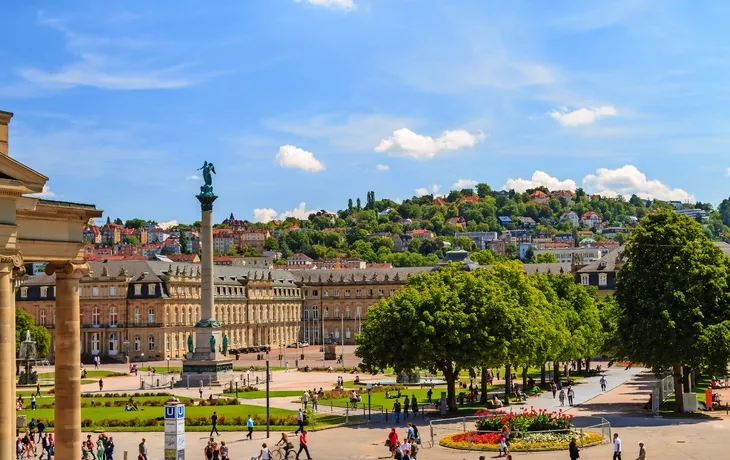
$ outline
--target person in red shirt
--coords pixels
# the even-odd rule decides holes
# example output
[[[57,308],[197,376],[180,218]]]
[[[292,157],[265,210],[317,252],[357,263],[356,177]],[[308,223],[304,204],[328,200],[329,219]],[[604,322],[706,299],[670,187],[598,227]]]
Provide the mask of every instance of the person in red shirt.
[[[307,431],[303,430],[299,436],[300,447],[297,453],[296,458],[298,460],[300,455],[303,449],[306,452],[308,460],[312,460],[310,454],[308,450],[307,439]]]
[[[392,428],[391,431],[388,436],[388,443],[391,454],[393,454],[395,450],[400,444],[397,433],[395,428]]]

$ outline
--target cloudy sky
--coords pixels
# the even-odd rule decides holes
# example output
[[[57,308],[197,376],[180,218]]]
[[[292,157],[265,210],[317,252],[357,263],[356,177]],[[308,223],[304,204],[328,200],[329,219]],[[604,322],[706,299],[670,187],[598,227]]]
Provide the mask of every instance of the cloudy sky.
[[[615,1],[346,0],[188,1],[130,1],[118,3],[61,0],[10,3],[3,8],[5,41],[0,45],[0,109],[16,112],[11,127],[11,155],[52,178],[44,195],[61,200],[95,203],[112,217],[196,221],[199,207],[193,196],[201,184],[198,169],[205,160],[215,163],[216,220],[234,212],[237,217],[262,220],[344,207],[348,197],[364,199],[367,191],[395,199],[465,187],[478,182],[521,190],[536,185],[656,198],[718,202],[730,194],[730,35],[727,30],[730,2],[645,0]]]

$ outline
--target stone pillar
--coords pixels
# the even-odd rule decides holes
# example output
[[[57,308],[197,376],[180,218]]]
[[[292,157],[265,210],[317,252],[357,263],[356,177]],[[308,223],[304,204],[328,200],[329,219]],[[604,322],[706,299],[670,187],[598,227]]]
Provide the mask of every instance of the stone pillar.
[[[68,459],[78,458],[81,448],[80,364],[80,318],[79,281],[82,276],[89,273],[89,267],[86,263],[55,262],[47,264],[45,272],[48,276],[56,274],[56,319],[57,351],[55,363],[55,402],[54,419],[56,445],[55,458]]]
[[[0,459],[12,459],[16,458],[15,439],[15,421],[16,415],[15,407],[16,390],[15,392],[16,364],[15,298],[13,286],[13,270],[22,270],[22,259],[21,255],[7,256],[2,255],[0,259]]]
[[[212,214],[212,210],[202,210],[201,230],[200,234],[202,255],[201,260],[201,282],[202,288],[201,297],[201,319],[217,319],[214,315],[214,283],[213,260]]]

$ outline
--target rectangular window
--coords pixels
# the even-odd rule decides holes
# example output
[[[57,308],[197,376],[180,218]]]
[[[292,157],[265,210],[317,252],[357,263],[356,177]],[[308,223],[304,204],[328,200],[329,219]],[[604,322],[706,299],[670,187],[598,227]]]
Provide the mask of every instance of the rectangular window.
[[[356,297],[361,297],[362,295],[362,291],[361,289],[357,289],[356,292]]]
[[[142,286],[138,284],[136,285],[135,286],[135,295],[141,295],[142,293]]]
[[[606,273],[603,273],[599,274],[599,286],[607,286],[607,275]]]
[[[328,297],[328,290],[324,289],[326,290],[323,290],[323,292],[322,296],[324,297]]]
[[[581,274],[581,284],[585,286],[589,286],[590,284],[590,279],[589,274]]]
[[[318,291],[317,289],[313,289],[312,293],[313,297],[319,296],[318,295]]]
[[[79,287],[78,293],[79,291],[79,297],[83,297],[84,293],[83,295],[83,287]]]
[[[43,298],[47,297],[48,293],[48,287],[44,286],[43,285],[40,289],[40,297]]]
[[[109,295],[112,296],[117,296],[116,287],[110,287],[109,290]]]
[[[373,295],[373,289],[368,289],[367,292],[368,297],[372,297]]]
[[[345,297],[350,297],[350,291],[351,290],[347,289],[345,291]]]
[[[384,291],[382,289],[378,289],[378,296],[382,297],[384,295]]]
[[[394,289],[390,289],[390,296],[393,296],[394,295],[396,290]]]
[[[148,295],[155,295],[156,291],[155,286],[154,284],[149,284],[148,287]]]
[[[333,291],[333,296],[335,297],[339,297],[339,291],[340,290],[336,289],[334,290]]]
[[[92,296],[94,297],[98,297],[99,295],[99,288],[97,287],[92,287]]]

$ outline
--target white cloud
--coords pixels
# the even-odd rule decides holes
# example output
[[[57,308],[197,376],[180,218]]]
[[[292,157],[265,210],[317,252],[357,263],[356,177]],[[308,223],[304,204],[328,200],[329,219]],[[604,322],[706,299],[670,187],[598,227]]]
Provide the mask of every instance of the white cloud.
[[[272,208],[257,208],[253,210],[253,220],[256,222],[268,222],[275,219],[277,215],[277,211]]]
[[[533,174],[531,179],[525,179],[519,178],[515,179],[509,178],[503,186],[502,190],[509,190],[513,189],[517,192],[522,193],[529,189],[533,189],[542,186],[546,187],[550,190],[576,190],[576,183],[574,180],[570,179],[561,180],[548,174],[544,171],[536,170]]]
[[[650,199],[686,201],[695,201],[694,195],[682,189],[670,187],[655,179],[650,180],[633,165],[626,165],[618,169],[599,168],[595,174],[589,174],[583,178],[583,185],[588,189],[603,196],[614,197],[618,195],[628,197],[633,194],[646,199]]]
[[[286,210],[284,212],[278,213],[274,208],[257,208],[253,210],[253,217],[255,222],[267,222],[275,219],[282,220],[288,217],[294,217],[298,219],[307,219],[309,215],[318,211],[316,210],[307,209],[305,202],[301,202],[298,206],[292,209]]]
[[[432,194],[436,195],[440,188],[439,184],[434,184],[429,187],[422,187],[415,189],[415,192],[416,196],[422,196],[430,194]]]
[[[730,176],[730,168],[728,168],[727,171],[727,175]]]
[[[42,192],[34,194],[29,195],[29,196],[37,198],[46,199],[51,198],[55,196],[55,194],[46,183],[43,187]]]
[[[562,125],[572,127],[582,125],[591,124],[600,117],[605,116],[616,116],[617,112],[615,108],[611,106],[603,106],[596,108],[581,108],[573,111],[569,111],[565,108],[549,112],[550,117],[556,120]]]
[[[116,90],[173,89],[182,88],[192,84],[191,79],[182,76],[182,71],[187,70],[188,65],[177,62],[164,63],[165,57],[160,54],[160,39],[147,41],[121,36],[111,36],[113,29],[109,29],[109,36],[101,36],[77,32],[69,27],[63,19],[49,17],[41,12],[39,16],[39,23],[61,33],[65,40],[66,48],[76,59],[51,70],[31,67],[19,69],[18,75],[32,84],[42,87],[61,89],[85,86]]]
[[[169,228],[174,227],[178,225],[178,221],[176,220],[171,220],[171,221],[159,223],[158,226],[161,229],[166,230]]]
[[[472,188],[478,183],[476,180],[470,179],[458,178],[458,179],[452,186],[453,189],[457,190],[461,190],[467,188]]]
[[[390,170],[390,168],[388,165],[384,164],[377,164],[375,167],[376,170],[382,172],[386,172]]]
[[[186,180],[190,180],[197,181],[201,180],[201,177],[197,175],[191,175],[187,177],[186,176]]]
[[[276,160],[279,166],[287,168],[296,168],[311,172],[320,172],[325,169],[325,165],[315,158],[312,152],[306,151],[293,145],[285,145],[280,147],[278,152],[276,155]]]
[[[389,138],[381,140],[374,150],[377,152],[388,152],[394,155],[410,157],[418,160],[431,159],[435,157],[440,151],[449,150],[457,150],[466,147],[471,147],[485,138],[482,133],[472,134],[465,130],[445,131],[437,138],[418,134],[406,128],[402,128],[395,131]]]
[[[354,0],[307,0],[305,1],[311,5],[334,9],[339,9],[350,10],[358,8]],[[306,0],[296,0],[295,0],[296,3],[300,3]]]

